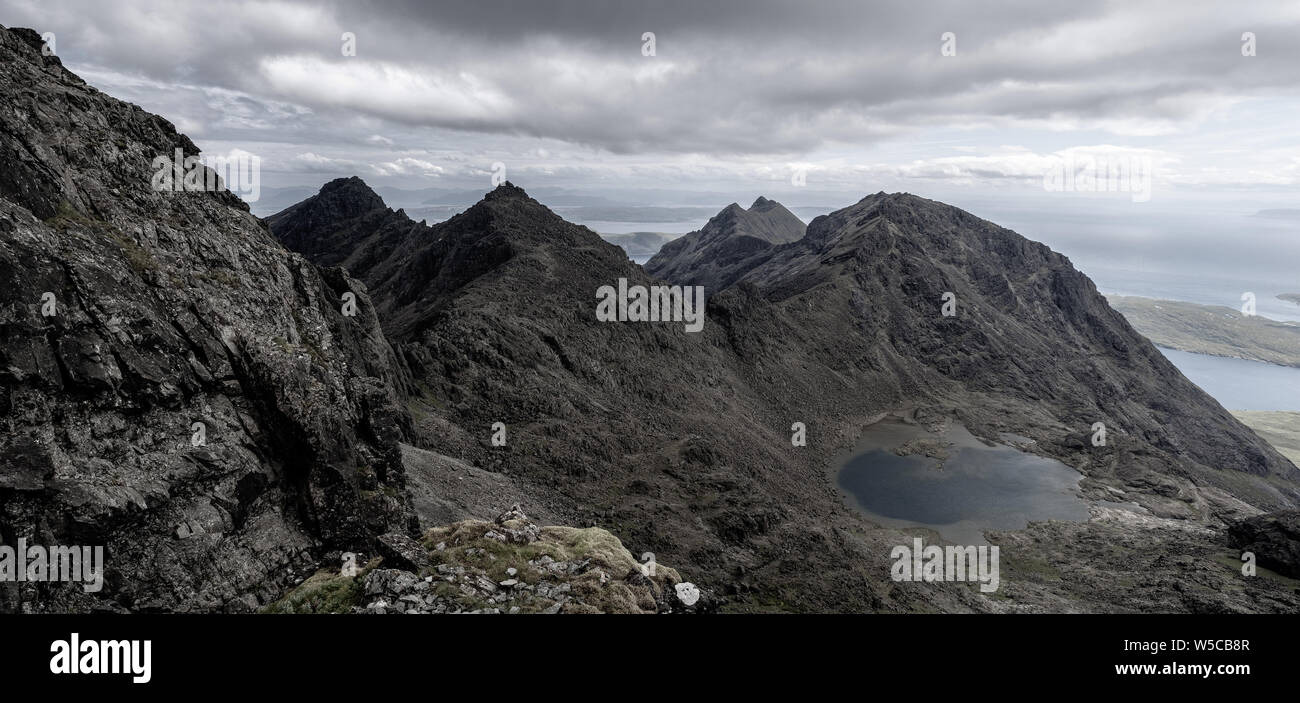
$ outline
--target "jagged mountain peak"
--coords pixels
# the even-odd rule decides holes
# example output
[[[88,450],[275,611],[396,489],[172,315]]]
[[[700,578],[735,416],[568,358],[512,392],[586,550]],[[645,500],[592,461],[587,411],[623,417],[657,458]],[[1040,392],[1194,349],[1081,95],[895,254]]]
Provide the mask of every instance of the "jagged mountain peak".
[[[393,212],[375,191],[358,176],[334,179],[324,184],[316,194],[265,219],[273,234],[286,248],[304,254],[314,263],[324,266],[344,266],[357,275],[365,268],[368,256],[362,243],[374,232],[382,232],[386,240],[399,239],[409,231],[408,219],[402,211]]]
[[[417,332],[484,275],[509,279],[532,275],[531,264],[516,266],[511,262],[542,262],[554,268],[612,272],[629,265],[624,253],[591,230],[565,220],[509,181],[491,190],[472,207],[434,226],[412,221],[403,211],[368,212],[350,216],[337,212],[322,218],[309,199],[268,218],[273,233],[285,246],[322,265],[340,265],[365,282],[382,313],[386,331],[394,339],[404,339]]]
[[[888,193],[882,191],[866,196],[852,205],[813,219],[806,229],[805,244],[822,249],[830,247],[861,246],[869,244],[875,235],[896,236],[905,234],[908,238],[931,247],[945,248],[954,244],[953,236],[960,238],[962,232],[980,229],[996,239],[1004,240],[1019,248],[1021,241],[1040,246],[955,206],[906,192]]]
[[[760,196],[748,210],[733,204],[734,210],[729,209],[733,217],[725,234],[729,236],[747,236],[759,238],[773,244],[782,244],[801,239],[806,229],[804,223],[778,202]]]
[[[514,252],[530,251],[542,246],[563,245],[576,249],[602,244],[603,240],[592,230],[569,222],[529,195],[521,188],[508,181],[490,191],[479,201],[464,211],[443,222],[430,226],[433,238],[450,242],[462,240],[466,243],[476,243],[484,237],[491,237]],[[566,255],[564,251],[557,251],[558,255]]]
[[[853,204],[828,214],[832,215],[843,213],[859,216],[878,210],[885,212],[901,212],[911,209],[943,208],[955,210],[959,209],[945,203],[929,199],[907,192],[892,192],[879,191],[864,196]]]
[[[728,236],[742,235],[758,237],[774,243],[783,243],[796,240],[802,236],[804,227],[803,223],[779,202],[759,196],[748,209],[733,201],[717,213],[706,225],[706,230],[711,224],[721,235]]]
[[[378,209],[387,209],[386,202],[363,180],[357,176],[338,178],[323,185],[316,196],[305,201],[328,217],[341,218],[357,217]]]
[[[492,202],[516,200],[532,200],[532,198],[526,193],[524,189],[507,180],[494,188],[485,195],[483,200]]]
[[[361,177],[355,176],[337,178],[324,184],[320,189],[319,194],[324,195],[354,195],[383,200]]]
[[[724,288],[749,269],[748,262],[772,247],[796,241],[805,236],[805,224],[778,202],[759,196],[748,210],[736,203],[731,203],[706,223],[704,227],[666,244],[645,266],[647,272],[676,283],[705,286],[710,291]]]
[[[562,220],[543,204],[528,195],[525,190],[509,181],[505,181],[486,193],[480,200],[460,214],[452,218],[448,222],[467,217],[496,217],[509,213],[521,214],[526,213],[546,219]]]

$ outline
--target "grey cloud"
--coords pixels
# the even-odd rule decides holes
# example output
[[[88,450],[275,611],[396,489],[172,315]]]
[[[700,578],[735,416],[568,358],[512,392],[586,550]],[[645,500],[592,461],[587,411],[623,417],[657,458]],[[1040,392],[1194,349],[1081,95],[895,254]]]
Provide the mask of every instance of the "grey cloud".
[[[1274,5],[1243,2],[1211,10],[1182,3],[1018,2],[988,6],[964,1],[867,3],[848,0],[808,2],[761,0],[631,2],[503,0],[176,3],[150,0],[123,6],[101,2],[0,0],[0,21],[59,32],[61,54],[74,68],[84,64],[192,88],[150,97],[148,106],[224,140],[265,139],[288,132],[301,142],[364,144],[371,134],[426,128],[486,136],[547,138],[622,154],[649,152],[722,155],[794,155],[837,144],[863,145],[925,126],[1069,120],[1110,129],[1126,123],[1174,124],[1200,116],[1206,104],[1226,96],[1268,92],[1294,95],[1300,76],[1300,22]],[[1261,56],[1244,62],[1238,52],[1240,31],[1258,33]],[[958,57],[939,57],[940,33],[957,33]],[[358,57],[341,57],[339,33],[356,32]],[[657,57],[640,56],[641,32],[656,32]]]

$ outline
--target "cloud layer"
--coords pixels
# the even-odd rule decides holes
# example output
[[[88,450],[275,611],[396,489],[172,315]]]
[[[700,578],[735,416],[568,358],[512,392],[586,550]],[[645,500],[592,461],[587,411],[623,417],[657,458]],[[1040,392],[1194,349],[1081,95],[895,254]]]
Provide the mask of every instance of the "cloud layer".
[[[63,60],[101,88],[168,116],[208,149],[241,148],[264,154],[269,168],[292,174],[344,173],[426,179],[478,178],[500,160],[520,172],[560,179],[787,179],[799,168],[828,185],[866,175],[982,182],[1034,178],[1026,169],[1064,149],[1115,146],[1160,152],[1171,184],[1296,184],[1296,143],[1282,128],[1300,102],[1300,5],[1292,3],[1085,2],[1071,3],[872,2],[677,1],[625,3],[527,0],[292,2],[273,0],[190,3],[144,0],[127,4],[69,0],[0,0],[0,22],[55,32]],[[1237,130],[1244,106],[1268,108],[1248,134]],[[1243,32],[1254,32],[1257,56],[1242,56]],[[1207,157],[1211,144],[1236,149],[1237,156]],[[942,55],[945,32],[954,34],[956,55]],[[355,37],[356,56],[343,55],[344,32]],[[654,33],[654,56],[647,56],[645,33]]]

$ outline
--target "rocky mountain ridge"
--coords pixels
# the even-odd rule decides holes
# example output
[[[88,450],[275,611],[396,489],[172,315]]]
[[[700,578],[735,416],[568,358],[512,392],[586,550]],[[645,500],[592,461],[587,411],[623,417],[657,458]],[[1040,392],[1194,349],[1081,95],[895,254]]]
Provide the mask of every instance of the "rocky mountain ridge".
[[[800,240],[805,234],[805,224],[778,202],[759,196],[748,210],[735,203],[730,204],[698,231],[687,234],[664,245],[645,265],[645,270],[652,275],[684,285],[702,285],[708,295],[731,284],[748,270],[749,265],[772,247]]]
[[[568,223],[508,183],[462,215],[401,240],[410,225],[391,215],[357,246],[361,252],[387,247],[381,262],[360,271],[381,309],[391,312],[387,328],[422,392],[408,402],[416,418],[415,443],[499,476],[570,523],[618,525],[620,538],[724,585],[735,609],[750,610],[988,610],[998,606],[957,591],[903,592],[880,580],[881,560],[897,533],[870,528],[843,502],[826,473],[864,426],[889,413],[962,423],[989,442],[1008,432],[1035,439],[1034,449],[1084,472],[1083,494],[1094,501],[1124,495],[1152,519],[1142,531],[1106,512],[1069,535],[1031,525],[1064,569],[1090,539],[1112,544],[1119,530],[1134,553],[1197,534],[1205,553],[1228,548],[1222,526],[1241,517],[1296,504],[1297,469],[1168,365],[1060,254],[955,208],[905,194],[876,194],[810,224],[805,238],[769,247],[745,263],[738,280],[711,295],[704,332],[693,335],[663,324],[601,324],[593,316],[595,290],[624,277],[631,286],[656,282],[592,231]],[[1128,601],[1113,592],[1035,585],[1018,595],[1039,609],[1123,609]],[[1210,596],[1173,598],[1159,587],[1139,597],[1149,607],[1204,609]],[[791,448],[790,422],[804,421],[817,440]],[[1099,420],[1112,428],[1108,446],[1092,447],[1088,437]],[[1116,579],[1139,561],[1129,552],[1106,567]],[[339,230],[355,231],[359,220],[344,220],[318,234],[326,242]],[[498,447],[487,440],[496,422],[508,428],[509,441]],[[957,315],[942,315],[945,292],[955,295]],[[1207,526],[1188,534],[1177,525]],[[272,224],[293,229],[293,217]]]

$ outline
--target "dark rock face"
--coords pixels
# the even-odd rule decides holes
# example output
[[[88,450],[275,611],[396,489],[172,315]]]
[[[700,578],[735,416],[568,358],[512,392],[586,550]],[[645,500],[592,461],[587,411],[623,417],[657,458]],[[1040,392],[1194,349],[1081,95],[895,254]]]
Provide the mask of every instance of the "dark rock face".
[[[384,563],[388,567],[411,571],[417,571],[429,565],[428,554],[418,541],[403,533],[389,533],[378,538],[378,555],[383,557]]]
[[[1034,439],[1038,450],[1081,470],[1085,495],[1099,499],[1121,490],[1159,519],[1222,527],[1225,520],[1297,503],[1300,472],[1187,380],[1107,305],[1088,279],[1048,248],[952,207],[904,194],[872,196],[813,222],[803,240],[770,246],[744,261],[739,279],[710,296],[705,330],[687,334],[679,324],[602,323],[595,320],[595,291],[625,276],[631,286],[655,281],[592,231],[568,223],[508,184],[454,219],[427,228],[388,212],[356,251],[386,253],[352,272],[367,282],[388,332],[423,390],[408,402],[419,410],[414,441],[431,450],[505,475],[568,524],[617,524],[632,552],[652,551],[703,584],[719,584],[735,608],[795,610],[984,610],[993,606],[960,590],[900,591],[888,583],[885,558],[898,533],[871,528],[843,504],[826,472],[835,455],[882,413],[906,409],[958,421],[988,440],[1006,431]],[[1123,532],[1126,551],[1159,553],[1179,531],[1085,525],[1068,538],[1043,546],[1066,561]],[[1045,610],[1122,609],[1129,596],[1105,590],[1071,590],[1059,584],[1026,590],[1017,597]],[[354,239],[374,212],[319,230],[321,241]],[[1177,610],[1220,606],[1193,599],[1170,601],[1163,585],[1146,595]],[[794,421],[808,424],[809,446],[791,447],[789,429]],[[500,421],[510,429],[506,446],[490,445],[491,426]],[[1089,440],[1095,421],[1108,425],[1108,444],[1094,447]],[[956,294],[957,316],[941,315],[944,292]],[[1200,539],[1205,554],[1222,548],[1221,533]],[[297,224],[288,216],[276,220],[276,235]],[[1252,602],[1233,605],[1244,610],[1273,608]]]
[[[1242,550],[1255,553],[1259,565],[1293,578],[1300,578],[1300,511],[1292,510],[1258,515],[1230,525],[1229,535],[1234,546]]]
[[[320,266],[345,266],[351,271],[364,271],[364,266],[356,255],[364,238],[368,236],[379,226],[376,221],[393,215],[381,198],[358,177],[336,179],[323,186],[318,194],[267,219],[267,224],[275,230],[279,239],[290,249],[302,253]],[[346,220],[358,220],[358,227],[350,229],[333,229],[334,224]],[[332,237],[321,237],[320,232],[329,230]]]
[[[805,234],[805,224],[777,202],[759,197],[747,211],[734,202],[709,221],[701,230],[687,234],[666,244],[644,266],[651,275],[684,285],[703,285],[707,296],[729,286],[757,264],[772,247],[800,240]]]
[[[325,549],[370,549],[376,535],[413,526],[398,443],[411,428],[395,389],[406,383],[405,373],[381,332],[364,287],[340,269],[322,270],[279,246],[241,200],[226,192],[157,192],[151,186],[154,158],[198,150],[166,120],[98,92],[41,52],[31,30],[0,31],[0,274],[5,282],[0,294],[0,535],[6,544],[105,545],[105,589],[89,595],[77,584],[0,585],[0,610],[244,610],[271,601],[311,570]],[[357,315],[341,314],[343,294],[356,296]],[[57,314],[42,314],[47,292]]]
[[[834,309],[850,311],[855,334],[817,349],[831,352],[820,358],[829,365],[837,358],[904,371],[895,383],[903,396],[949,397],[976,425],[1024,425],[1048,452],[1082,468],[1089,477],[1113,484],[1150,488],[1172,475],[1199,486],[1215,487],[1265,510],[1286,507],[1300,501],[1300,471],[1186,378],[1107,304],[1091,282],[1061,254],[951,206],[910,195],[880,193],[810,223],[805,240],[775,249],[730,291],[739,300],[754,294],[740,289],[751,284],[790,329],[834,324]],[[1143,504],[1158,512],[1186,518],[1195,501],[1151,499]],[[1105,447],[1090,447],[1089,427],[1096,422],[1106,423],[1109,439]],[[955,294],[956,316],[940,315],[946,292]],[[1086,465],[1080,466],[1078,448],[1085,447]]]

